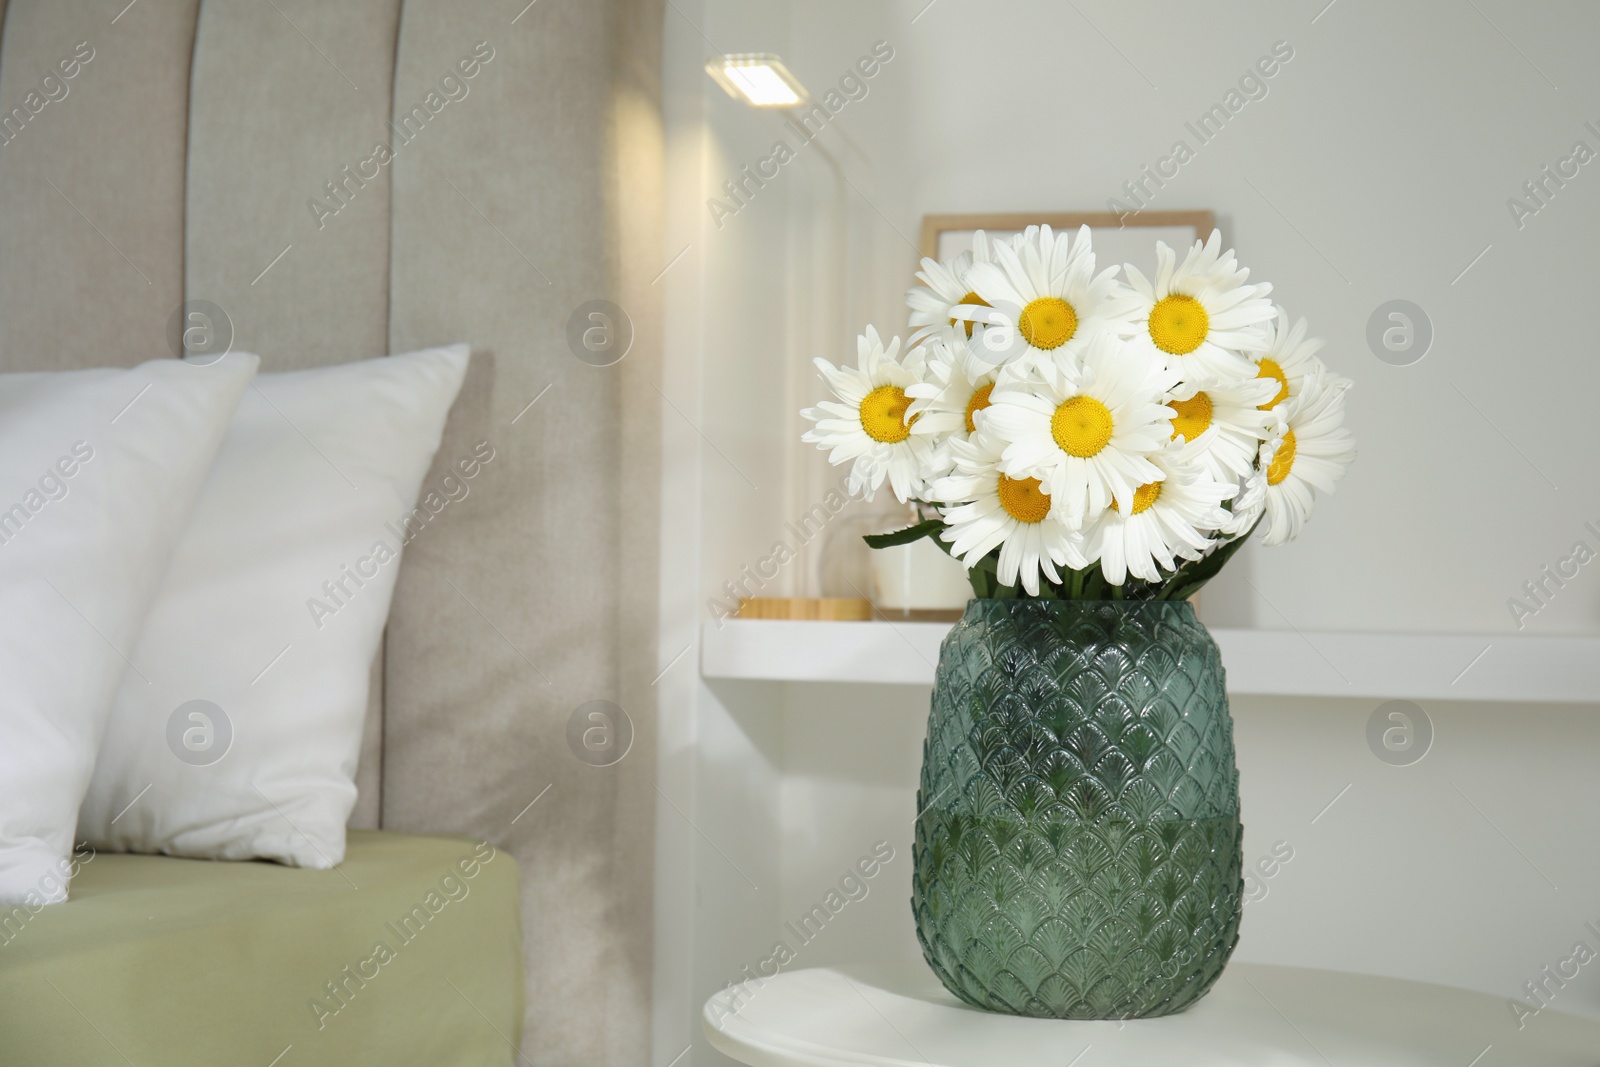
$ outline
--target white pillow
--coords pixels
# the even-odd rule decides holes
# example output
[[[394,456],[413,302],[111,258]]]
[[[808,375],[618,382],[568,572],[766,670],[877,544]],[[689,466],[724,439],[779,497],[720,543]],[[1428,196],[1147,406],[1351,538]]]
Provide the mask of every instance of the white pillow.
[[[468,363],[466,344],[306,371],[261,375],[241,403],[131,657],[142,677],[130,673],[118,694],[79,822],[79,835],[98,849],[221,859],[267,858],[302,867],[326,868],[342,861],[367,703],[370,669],[386,621],[404,537],[426,522],[427,510],[406,526]],[[467,456],[462,461],[475,476],[483,457]]]
[[[255,356],[233,355],[203,367],[165,358],[130,369],[0,375],[0,905],[33,907],[65,900],[74,826],[113,699],[156,587],[237,404],[257,368]],[[143,677],[128,673],[131,686],[146,687]]]

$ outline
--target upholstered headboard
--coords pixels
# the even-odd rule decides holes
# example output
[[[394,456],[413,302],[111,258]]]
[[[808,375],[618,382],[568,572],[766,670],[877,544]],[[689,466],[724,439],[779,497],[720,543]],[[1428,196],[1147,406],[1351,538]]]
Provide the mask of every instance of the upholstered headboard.
[[[486,837],[517,856],[523,869],[529,1013],[524,1051],[538,1063],[644,1063],[648,1049],[653,737],[647,652],[654,601],[656,315],[648,283],[660,267],[659,0],[71,0],[0,0],[0,370],[36,370],[132,363],[173,353],[169,329],[187,302],[231,323],[234,348],[260,353],[265,371],[324,365],[465,339],[475,354],[429,483],[482,440],[497,454],[469,495],[407,546],[384,652],[376,665],[358,823]],[[621,703],[636,727],[632,752],[618,765],[598,769],[573,757],[565,740],[569,714],[594,698]],[[567,319],[591,299],[611,299],[631,316],[636,341],[621,364],[598,368],[568,350]]]

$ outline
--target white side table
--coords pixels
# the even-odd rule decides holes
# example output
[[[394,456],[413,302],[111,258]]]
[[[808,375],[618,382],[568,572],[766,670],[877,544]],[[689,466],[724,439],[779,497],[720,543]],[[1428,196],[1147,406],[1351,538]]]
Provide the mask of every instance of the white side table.
[[[1181,1015],[1123,1023],[1040,1020],[988,1013],[968,1007],[949,994],[920,960],[883,965],[803,969],[719,993],[705,1004],[704,1029],[715,1048],[752,1067],[924,1067],[1433,1067],[1600,1067],[1600,1023],[1547,1009],[1519,1026],[1505,999],[1447,987],[1346,973],[1248,964],[1231,964],[1209,995]]]

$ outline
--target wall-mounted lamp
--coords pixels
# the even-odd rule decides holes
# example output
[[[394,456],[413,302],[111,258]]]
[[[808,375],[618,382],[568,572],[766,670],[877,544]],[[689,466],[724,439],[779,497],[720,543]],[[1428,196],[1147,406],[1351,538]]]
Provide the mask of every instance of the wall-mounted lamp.
[[[765,53],[719,55],[707,61],[705,70],[729,95],[754,107],[792,107],[804,102],[807,97],[804,87],[785,67],[778,55]]]

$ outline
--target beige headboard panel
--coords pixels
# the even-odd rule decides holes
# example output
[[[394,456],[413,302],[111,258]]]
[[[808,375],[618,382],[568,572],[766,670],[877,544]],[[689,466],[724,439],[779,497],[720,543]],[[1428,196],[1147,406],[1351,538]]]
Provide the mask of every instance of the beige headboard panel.
[[[541,1064],[644,1064],[648,1059],[654,739],[652,706],[657,319],[649,282],[660,268],[660,0],[519,3],[477,0],[0,0],[0,370],[69,369],[169,356],[168,321],[185,301],[211,301],[231,319],[235,347],[261,354],[264,372],[321,365],[466,339],[475,358],[428,484],[482,440],[496,453],[469,492],[407,546],[384,653],[375,667],[370,745],[362,760],[360,821],[382,827],[484,836],[517,856],[523,870],[529,1006],[524,1054]],[[633,751],[615,767],[593,768],[571,755],[564,737],[570,712],[594,698],[621,703],[635,724]],[[578,360],[566,346],[568,315],[596,297],[625,307],[638,337],[622,364],[601,369]]]
[[[205,0],[201,8],[190,82],[189,140],[185,277],[189,299],[209,299],[229,312],[242,346],[262,353],[265,369],[291,369],[349,361],[353,356],[395,351],[388,343],[391,207],[390,182],[381,179],[350,185],[350,202],[318,229],[307,203],[311,198],[332,201],[323,183],[341,178],[340,166],[356,164],[386,132],[391,110],[396,36],[400,14],[399,0],[340,0],[336,3],[272,0]],[[459,49],[470,48],[465,27],[456,35]]]
[[[189,68],[198,0],[163,0],[134,20],[131,13],[112,25],[104,3],[13,0],[7,7],[0,53],[0,131],[7,140],[0,148],[0,361],[6,370],[44,370],[135,363],[167,353],[164,337],[167,317],[184,299],[184,180]],[[81,42],[87,46],[87,65],[74,56]],[[76,75],[63,77],[62,62]]]

